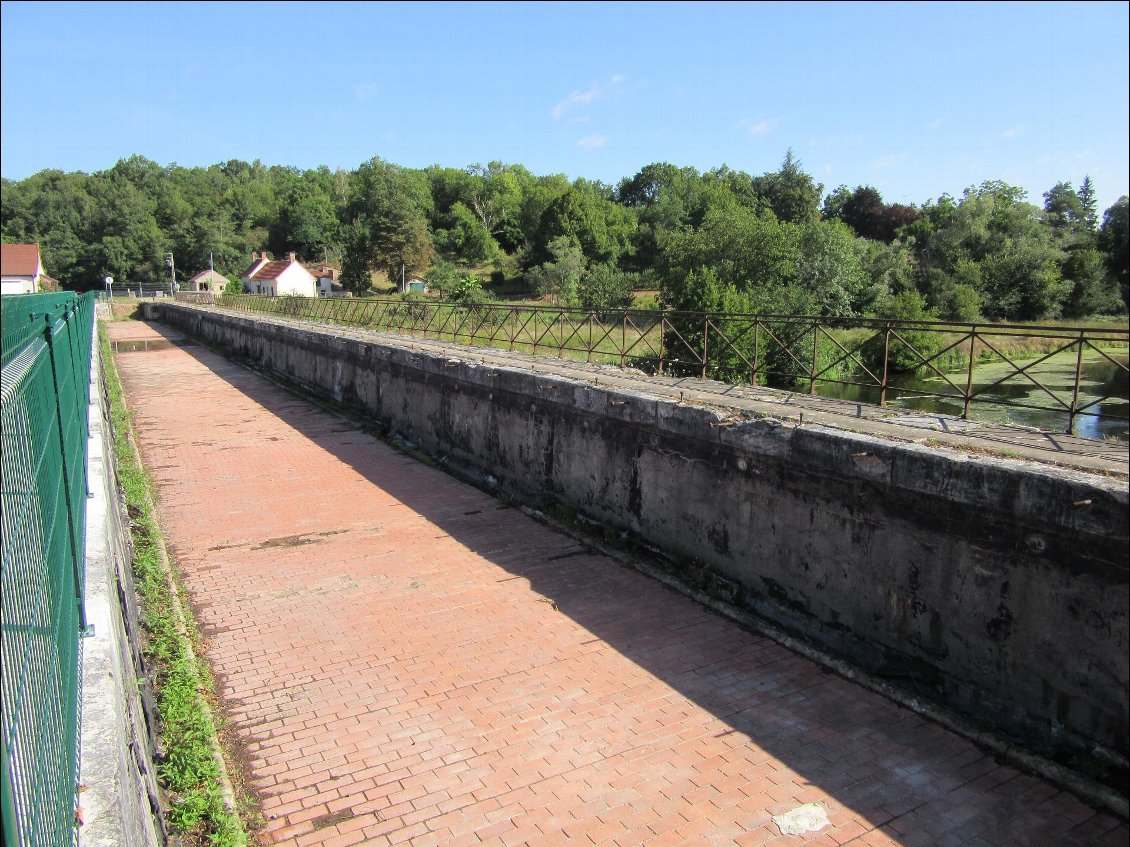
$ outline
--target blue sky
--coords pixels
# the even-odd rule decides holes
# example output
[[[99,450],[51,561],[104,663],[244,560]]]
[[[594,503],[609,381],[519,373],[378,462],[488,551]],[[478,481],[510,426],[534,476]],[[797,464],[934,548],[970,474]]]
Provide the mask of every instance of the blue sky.
[[[777,168],[789,147],[827,192],[839,185],[875,185],[888,202],[920,203],[995,178],[1023,187],[1036,204],[1054,183],[1093,177],[1102,211],[1128,190],[1128,3],[315,3],[2,3],[0,128],[2,176],[18,180],[46,168],[95,172],[135,153],[165,164],[200,166],[236,159],[299,167],[354,168],[374,156],[409,167],[466,165],[494,160],[523,164],[536,174],[561,173],[614,183],[657,160],[704,170],[724,164],[756,175]]]

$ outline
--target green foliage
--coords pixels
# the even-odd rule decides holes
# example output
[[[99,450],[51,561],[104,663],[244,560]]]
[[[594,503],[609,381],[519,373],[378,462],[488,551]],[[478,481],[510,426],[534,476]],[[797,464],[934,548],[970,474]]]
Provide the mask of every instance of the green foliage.
[[[529,270],[526,275],[527,283],[540,296],[551,296],[554,302],[563,305],[575,305],[578,301],[581,279],[586,269],[585,256],[579,244],[573,239],[567,236],[560,236],[549,243],[547,250],[550,260]]]
[[[578,294],[581,307],[587,310],[603,313],[630,308],[633,298],[632,292],[639,275],[622,271],[608,264],[597,264],[589,268],[580,281]]]
[[[430,290],[447,298],[464,277],[464,273],[452,262],[442,259],[438,259],[431,266],[424,277]]]
[[[700,309],[703,298],[694,290],[700,270],[709,269],[721,284],[734,286],[736,290],[748,292],[763,288],[769,289],[795,285],[801,252],[801,228],[778,220],[771,214],[758,214],[741,206],[731,198],[726,202],[721,202],[709,209],[699,229],[682,229],[664,233],[660,246],[660,260],[657,268],[664,305],[677,310]]]
[[[1130,248],[1130,199],[1124,194],[1105,214],[1098,238],[1100,249],[1106,254],[1107,273],[1119,287],[1124,311],[1130,304]]]
[[[863,345],[860,352],[861,358],[875,375],[882,375],[884,350],[887,350],[889,374],[923,372],[922,362],[931,358],[944,346],[944,336],[896,326],[889,335],[880,333]],[[937,315],[928,308],[925,297],[917,291],[905,291],[884,299],[877,304],[876,316],[898,321],[937,321]],[[941,370],[944,363],[933,363]]]
[[[349,219],[346,229],[342,284],[356,293],[367,290],[370,270],[383,271],[389,279],[399,279],[402,272],[408,276],[417,275],[432,262],[435,252],[427,225],[427,216],[433,205],[425,177],[374,158],[361,166],[351,181],[350,199],[346,212]]]
[[[815,181],[801,169],[801,163],[789,148],[778,171],[764,175],[754,180],[754,188],[779,220],[787,223],[800,224],[815,222],[819,217],[823,186]]]
[[[828,315],[868,313],[881,298],[916,288],[936,313],[952,319],[1027,320],[1127,309],[1126,200],[1108,209],[1099,228],[1094,185],[1087,176],[1077,191],[1060,181],[1044,195],[1043,209],[1029,204],[1022,190],[999,181],[968,188],[959,198],[945,196],[917,207],[885,203],[875,187],[839,187],[820,202],[821,188],[789,150],[776,170],[755,176],[723,165],[705,172],[664,162],[650,164],[615,186],[559,175],[535,176],[521,166],[493,162],[461,168],[406,169],[374,158],[352,172],[322,167],[306,170],[233,160],[203,168],[164,167],[137,155],[91,175],[47,170],[19,182],[3,179],[0,228],[4,241],[39,242],[49,273],[69,288],[100,287],[103,276],[136,282],[168,279],[163,255],[173,252],[180,281],[213,263],[224,276],[238,278],[252,251],[293,252],[306,261],[341,261],[342,283],[355,294],[369,292],[374,273],[418,275],[432,264],[436,251],[463,264],[492,264],[512,280],[525,268],[560,300],[605,303],[621,300],[615,271],[636,273],[660,290],[664,306],[680,308],[701,299],[687,290],[692,272],[710,268],[723,286],[756,302],[763,291],[798,286],[815,311]],[[546,271],[564,272],[549,247],[562,237],[580,245],[584,269],[551,282]]]
[[[485,293],[479,280],[470,274],[464,274],[452,287],[449,294],[449,300],[458,303],[473,303],[480,302],[484,299]]]
[[[801,228],[794,280],[798,286],[809,293],[816,305],[817,314],[824,316],[847,316],[863,310],[871,305],[879,294],[863,267],[850,229],[840,221],[814,221]]]
[[[476,264],[492,260],[499,252],[498,245],[484,224],[470,209],[461,202],[455,202],[449,213],[449,229],[436,231],[436,242],[439,247],[467,262]]]
[[[586,260],[599,263],[618,263],[628,250],[635,227],[635,216],[626,208],[589,191],[572,188],[552,200],[543,213],[534,238],[534,260],[544,262],[550,259],[553,251],[551,245],[567,238],[579,245]]]

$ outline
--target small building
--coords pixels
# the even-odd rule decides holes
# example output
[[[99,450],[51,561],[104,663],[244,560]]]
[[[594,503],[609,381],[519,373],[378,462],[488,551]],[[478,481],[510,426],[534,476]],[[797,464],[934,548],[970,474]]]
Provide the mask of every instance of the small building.
[[[206,269],[193,276],[181,287],[181,291],[204,292],[212,292],[216,294],[222,294],[229,281],[225,276],[211,269]]]
[[[426,293],[427,289],[427,285],[426,281],[416,278],[407,280],[405,287],[406,293]]]
[[[288,254],[288,260],[272,260],[266,252],[253,253],[252,265],[240,276],[246,293],[273,296],[296,295],[306,297],[316,297],[316,279],[303,265],[296,260],[293,252]]]
[[[60,286],[57,281],[48,276],[43,265],[39,245],[35,244],[2,244],[0,248],[0,294],[35,293],[42,290],[58,290]]]
[[[347,297],[352,295],[338,280],[340,272],[337,268],[326,264],[315,266],[307,266],[308,270],[315,276],[317,288],[317,296],[322,297]]]

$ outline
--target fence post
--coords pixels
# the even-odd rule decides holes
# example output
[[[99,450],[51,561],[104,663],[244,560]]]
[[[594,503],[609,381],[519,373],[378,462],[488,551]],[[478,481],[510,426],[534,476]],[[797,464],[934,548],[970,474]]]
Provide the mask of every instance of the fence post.
[[[812,358],[810,368],[810,378],[809,395],[815,395],[815,386],[817,367],[818,337],[818,323],[814,319],[812,327],[813,338],[812,343]]]
[[[759,336],[760,318],[755,315],[754,320],[753,345],[753,368],[751,378],[751,386],[758,386],[759,356]]]
[[[889,380],[889,353],[891,328],[888,322],[884,329],[884,343],[883,366],[883,371],[880,396],[880,407],[885,407],[886,403],[886,396]]]
[[[44,337],[48,348],[54,392],[55,419],[58,429],[62,479],[67,517],[67,528],[71,546],[70,555],[72,570],[72,585],[75,603],[77,607],[80,632],[86,628],[85,610],[80,591],[82,583],[80,537],[75,524],[75,506],[70,485],[71,475],[71,465],[77,457],[68,457],[65,428],[66,423],[62,408],[59,375],[58,351],[55,341],[54,319],[50,313],[44,316],[45,322]]]
[[[1066,434],[1071,435],[1074,431],[1074,422],[1077,415],[1078,402],[1081,376],[1082,358],[1084,339],[1082,330],[1080,330],[1079,339],[1077,343],[1077,353],[1072,400],[1069,412],[1069,418],[1066,430]]]
[[[963,406],[962,419],[969,420],[969,408],[971,400],[971,394],[974,363],[976,336],[976,326],[975,324],[970,327],[970,342],[969,355],[967,369],[967,378],[963,401]]]
[[[708,348],[709,316],[704,316],[704,323],[703,342],[702,355],[701,376],[704,380],[707,376]]]

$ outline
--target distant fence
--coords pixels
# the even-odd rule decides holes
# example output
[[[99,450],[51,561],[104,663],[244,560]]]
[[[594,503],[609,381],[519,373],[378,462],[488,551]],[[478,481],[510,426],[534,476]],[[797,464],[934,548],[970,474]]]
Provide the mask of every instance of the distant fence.
[[[100,293],[103,297],[114,298],[132,297],[137,298],[148,298],[173,296],[175,292],[171,283],[167,282],[128,282],[124,283],[114,283],[110,287],[102,289]]]
[[[83,609],[89,391],[95,294],[54,293],[5,296],[0,303],[0,358],[2,362],[2,404],[0,408],[2,545],[2,719],[3,731],[2,828],[5,847],[57,847],[77,841],[75,818],[78,759],[81,639],[86,624]]]
[[[565,308],[382,299],[337,299],[238,295],[219,298],[220,307],[379,330],[419,337],[638,368],[652,373],[713,379],[736,384],[762,384],[814,394],[827,394],[884,406],[893,402],[912,407],[933,402],[935,408],[970,418],[972,407],[1022,410],[1039,414],[1071,433],[1081,419],[1120,424],[1130,419],[1127,355],[1130,331],[1116,328],[972,324],[859,318],[672,312],[648,310],[587,311]],[[1096,363],[1105,370],[1103,379],[1089,381],[1083,365]]]

